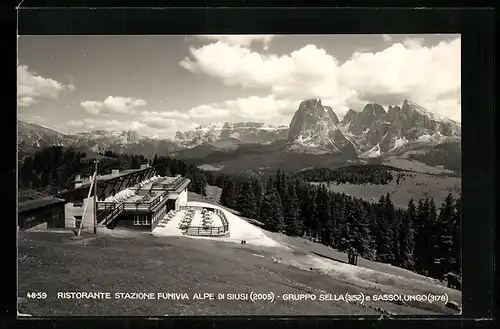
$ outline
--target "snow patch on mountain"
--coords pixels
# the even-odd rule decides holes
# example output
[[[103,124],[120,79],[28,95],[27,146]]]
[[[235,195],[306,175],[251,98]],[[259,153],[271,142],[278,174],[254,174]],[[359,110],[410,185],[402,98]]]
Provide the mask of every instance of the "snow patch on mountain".
[[[251,122],[233,123],[227,122],[225,123],[210,123],[198,126],[194,130],[182,132],[178,131],[175,136],[176,141],[183,146],[190,148],[204,144],[211,143],[221,139],[230,138],[237,140],[241,143],[255,143],[268,144],[281,139],[285,139],[288,134],[288,127],[283,125],[279,126],[275,126],[263,123],[255,122]]]
[[[400,138],[398,138],[394,143],[394,147],[390,150],[392,151],[396,150],[404,146],[408,143],[408,140],[404,137]]]
[[[361,155],[364,157],[371,158],[375,158],[381,156],[380,144],[377,144],[371,149],[363,154]]]

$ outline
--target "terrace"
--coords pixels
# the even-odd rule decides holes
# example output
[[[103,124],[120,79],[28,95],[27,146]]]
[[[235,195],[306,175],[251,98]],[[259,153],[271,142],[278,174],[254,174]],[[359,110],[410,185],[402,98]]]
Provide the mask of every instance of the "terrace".
[[[174,191],[178,190],[181,185],[188,181],[187,179],[181,176],[178,176],[174,177],[163,177],[159,180],[155,181],[149,185],[152,189],[159,189],[169,191]]]
[[[221,237],[229,235],[229,225],[224,212],[217,209],[211,209],[204,207],[182,206],[179,211],[171,211],[162,219],[160,223],[154,231],[156,234],[163,235],[184,235],[191,236],[214,237]]]
[[[122,206],[124,211],[130,210],[135,211],[144,211],[151,212],[167,195],[169,191],[153,189],[153,186],[156,181],[162,180],[165,178],[155,176],[122,191],[113,196],[108,197],[103,201],[97,203],[97,210],[104,210],[113,209]]]

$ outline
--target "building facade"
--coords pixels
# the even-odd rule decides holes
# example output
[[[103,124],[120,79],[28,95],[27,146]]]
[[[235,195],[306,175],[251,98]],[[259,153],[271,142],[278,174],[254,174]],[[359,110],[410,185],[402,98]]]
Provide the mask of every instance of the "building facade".
[[[36,191],[24,189],[19,189],[18,194],[18,224],[19,230],[35,229],[65,228],[65,213],[64,200],[52,197]]]
[[[155,228],[168,211],[178,208],[187,203],[187,190],[190,180],[179,175],[175,177],[158,177],[158,167],[143,166],[139,169],[122,171],[114,170],[108,175],[97,176],[97,186],[93,188],[90,181],[77,174],[75,178],[75,189],[64,192],[61,197],[67,199],[66,210],[65,226],[71,228],[78,227],[81,222],[83,227],[94,226],[94,212],[96,216],[95,221],[99,226],[105,226],[111,229],[118,227],[140,230],[151,231]],[[94,188],[96,195],[96,201],[94,201]]]
[[[129,189],[132,193],[124,200],[115,200],[112,198],[103,202],[97,202],[98,222],[102,223],[108,228],[113,229],[117,227],[137,230],[148,231],[153,231],[169,210],[178,210],[180,206],[187,204],[187,190],[190,180],[183,177],[165,177],[157,179],[155,182],[149,182],[145,185]],[[167,179],[168,183],[164,183]]]

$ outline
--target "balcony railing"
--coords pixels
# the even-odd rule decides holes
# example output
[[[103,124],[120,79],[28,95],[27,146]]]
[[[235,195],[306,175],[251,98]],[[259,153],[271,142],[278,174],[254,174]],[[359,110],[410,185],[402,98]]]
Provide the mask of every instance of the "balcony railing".
[[[165,191],[152,200],[150,201],[142,201],[142,199],[135,202],[127,202],[127,201],[119,203],[107,202],[97,202],[97,210],[103,210],[114,209],[119,206],[123,207],[123,211],[137,211],[150,212],[154,210],[159,204],[167,198],[168,192]]]
[[[160,188],[168,191],[172,191],[175,190],[184,183],[185,179],[184,177],[179,177],[177,178],[171,182],[167,183],[157,183],[153,184],[153,188],[156,187],[160,187]]]
[[[124,207],[123,203],[119,203],[121,204],[113,204],[113,207],[109,206],[109,204],[107,208],[103,208],[104,211],[100,214],[99,214],[97,218],[100,225],[104,225],[105,226],[107,225],[119,215],[124,211]],[[98,209],[99,211],[99,206]]]

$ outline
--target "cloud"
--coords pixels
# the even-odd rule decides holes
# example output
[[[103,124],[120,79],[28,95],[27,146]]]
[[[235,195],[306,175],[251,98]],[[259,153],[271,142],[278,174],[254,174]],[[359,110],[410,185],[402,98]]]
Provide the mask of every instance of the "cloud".
[[[189,117],[196,119],[211,119],[215,120],[229,117],[231,113],[224,105],[215,103],[213,104],[205,105],[201,105],[193,108],[189,110]]]
[[[141,113],[141,114],[146,117],[155,117],[166,118],[175,119],[186,120],[191,119],[189,115],[185,113],[177,111],[169,111],[153,112],[145,111]]]
[[[147,103],[146,101],[141,99],[130,97],[117,97],[109,96],[103,101],[85,101],[80,103],[84,110],[91,114],[97,114],[101,113],[108,114],[135,114],[137,108],[145,106]]]
[[[125,121],[119,120],[105,120],[89,118],[86,118],[81,120],[72,120],[68,121],[63,125],[82,129],[79,131],[97,130],[101,129],[108,130],[138,130],[145,127],[146,125],[140,121],[134,120],[129,120]]]
[[[253,43],[260,42],[264,45],[264,48],[267,48],[272,39],[276,37],[273,35],[198,35],[197,38],[202,39],[213,41],[220,41],[226,44],[233,45],[237,45],[241,46],[248,47]]]
[[[190,57],[180,61],[180,66],[194,73],[207,75],[219,79],[228,86],[240,86],[244,88],[267,91],[278,99],[296,99],[319,98],[327,100],[335,112],[344,113],[352,105],[384,98],[392,102],[399,100],[396,104],[380,104],[384,105],[396,105],[407,98],[426,106],[429,110],[460,121],[460,100],[452,91],[460,88],[461,80],[461,40],[458,36],[455,40],[441,42],[433,47],[423,47],[421,39],[407,39],[402,43],[396,43],[379,52],[355,52],[347,62],[341,63],[325,50],[312,45],[308,45],[287,55],[262,54],[243,46],[218,42],[190,49]],[[374,95],[386,95],[383,97],[371,97]],[[448,99],[442,99],[447,94]]]
[[[29,96],[24,96],[19,98],[18,99],[18,106],[21,107],[27,107],[35,103],[36,102],[33,97]]]
[[[141,117],[141,122],[152,128],[160,129],[164,129],[171,130],[171,127],[177,125],[176,120],[172,119],[165,118],[158,116],[146,116],[142,118]]]
[[[271,123],[278,124],[283,124],[284,115],[289,122],[290,118],[290,115],[293,115],[297,109],[300,102],[298,101],[284,100],[277,99],[273,94],[266,97],[261,97],[253,96],[246,98],[239,98],[235,100],[229,100],[222,103],[221,107],[226,107],[231,114],[245,120]]]
[[[240,98],[209,104],[204,104],[181,111],[170,111],[154,112],[144,111],[135,119],[154,129],[160,129],[162,134],[166,135],[179,130],[183,131],[187,129],[191,129],[199,124],[221,122],[240,122],[245,121],[260,122],[264,122],[277,125],[289,123],[291,117],[298,107],[300,100],[291,101],[278,99],[273,94],[266,97],[251,96],[246,98]]]
[[[51,78],[45,78],[29,70],[27,65],[18,65],[17,69],[18,79],[18,91],[17,95],[19,107],[27,107],[43,99],[54,99],[58,98],[59,94],[63,92],[75,90],[75,86],[71,84],[69,85],[65,85]]]
[[[199,105],[188,110],[188,114],[191,121],[195,121],[200,123],[233,121],[234,122],[242,121],[263,122],[271,124],[288,124],[291,116],[297,110],[300,100],[291,100],[277,99],[273,94],[266,97],[251,96],[244,98],[239,98],[216,103]]]
[[[421,47],[422,47],[424,40],[423,38],[405,38],[403,42],[404,46],[411,49],[417,49]]]
[[[392,37],[387,34],[382,34],[382,36],[384,40],[384,41],[388,42],[392,40]]]

